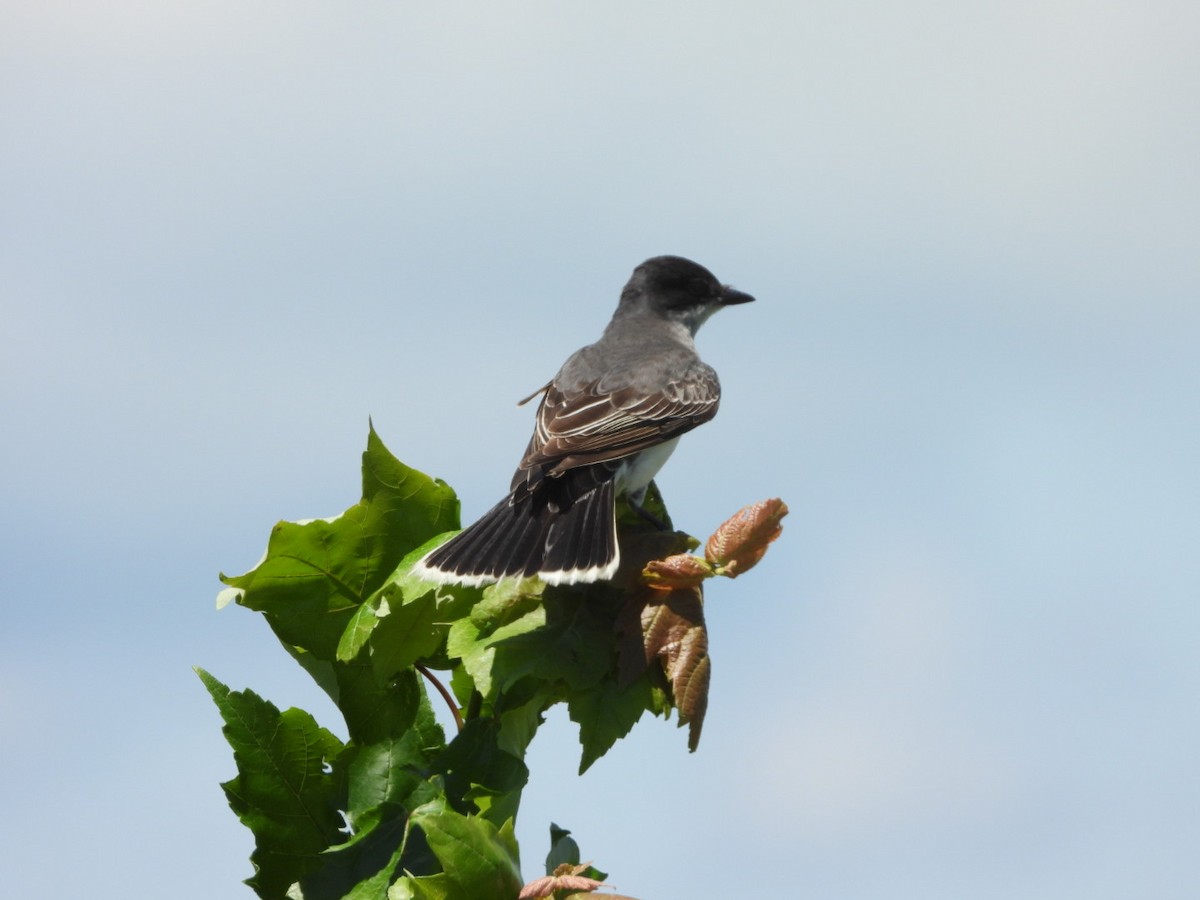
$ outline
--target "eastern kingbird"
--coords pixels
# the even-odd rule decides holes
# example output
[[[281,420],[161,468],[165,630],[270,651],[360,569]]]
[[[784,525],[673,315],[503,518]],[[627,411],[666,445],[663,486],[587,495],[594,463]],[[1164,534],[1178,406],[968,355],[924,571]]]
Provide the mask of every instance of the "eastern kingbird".
[[[508,496],[466,529],[425,556],[414,568],[414,573],[433,582],[479,585],[510,577],[538,576],[549,584],[588,583],[613,577],[619,564],[615,502],[622,495],[639,514],[646,489],[683,434],[716,416],[721,390],[716,372],[699,358],[693,339],[698,327],[721,307],[753,301],[753,297],[722,284],[704,267],[681,257],[660,255],[639,265],[622,291],[619,306],[599,341],[574,352],[551,382],[520,402],[542,395],[533,436],[513,478]]]

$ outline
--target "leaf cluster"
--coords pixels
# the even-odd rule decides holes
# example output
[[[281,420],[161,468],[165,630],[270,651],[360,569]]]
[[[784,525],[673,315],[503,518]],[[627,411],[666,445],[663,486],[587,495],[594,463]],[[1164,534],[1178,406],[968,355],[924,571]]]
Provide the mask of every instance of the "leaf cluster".
[[[250,691],[233,691],[204,671],[199,672],[222,716],[239,774],[222,785],[232,808],[255,836],[251,885],[261,897],[445,900],[518,897],[522,886],[513,825],[528,776],[524,754],[551,705],[564,702],[580,733],[582,772],[603,755],[648,711],[666,716],[675,708],[695,750],[706,705],[709,663],[699,584],[664,590],[649,586],[641,573],[649,563],[694,548],[698,543],[683,534],[655,529],[630,513],[619,520],[623,568],[611,582],[582,586],[546,586],[535,578],[480,588],[432,585],[409,574],[413,564],[458,527],[459,500],[447,485],[402,464],[371,429],[362,463],[362,500],[334,519],[277,523],[262,562],[244,575],[222,578],[236,603],[262,614],[284,647],[334,701],[345,722],[344,742],[300,709],[282,711]],[[551,859],[546,866],[553,894],[604,876],[574,860]],[[434,685],[452,705],[459,730],[448,737],[434,717],[426,683]],[[669,522],[657,494],[651,491],[650,512]]]

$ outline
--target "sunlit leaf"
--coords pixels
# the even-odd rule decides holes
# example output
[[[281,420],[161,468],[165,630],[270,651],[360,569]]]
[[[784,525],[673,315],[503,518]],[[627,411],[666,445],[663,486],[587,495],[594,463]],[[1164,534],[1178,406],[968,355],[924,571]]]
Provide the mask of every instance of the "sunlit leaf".
[[[706,559],[717,568],[719,574],[736,577],[754,566],[764,555],[769,544],[779,537],[782,529],[781,520],[789,512],[782,500],[776,498],[758,502],[745,507],[720,526],[708,540],[705,550]]]
[[[423,805],[412,813],[412,823],[423,831],[429,844],[451,882],[464,893],[462,897],[477,899],[515,897],[522,885],[516,843],[510,820],[498,828],[484,818],[461,815],[439,802]]]
[[[238,603],[263,613],[280,640],[327,660],[335,659],[344,632],[361,604],[390,576],[406,555],[438,534],[458,526],[458,500],[449,486],[405,465],[392,456],[372,428],[362,463],[363,495],[361,501],[334,518],[297,522],[279,522],[272,531],[265,556],[255,568],[240,576],[222,576],[223,582],[239,591]]]
[[[222,785],[230,805],[239,818],[255,835],[256,848],[251,858],[257,872],[246,882],[262,896],[283,896],[289,886],[322,865],[321,852],[343,840],[341,808],[345,807],[346,787],[344,778],[328,766],[343,748],[341,742],[300,709],[282,711],[250,691],[232,691],[204,670],[196,669],[225,721],[223,732],[233,749],[239,775]]]
[[[665,590],[698,586],[707,578],[712,577],[714,573],[713,568],[704,560],[690,554],[683,553],[673,555],[663,559],[650,561],[643,570],[642,575],[645,582],[656,589]]]

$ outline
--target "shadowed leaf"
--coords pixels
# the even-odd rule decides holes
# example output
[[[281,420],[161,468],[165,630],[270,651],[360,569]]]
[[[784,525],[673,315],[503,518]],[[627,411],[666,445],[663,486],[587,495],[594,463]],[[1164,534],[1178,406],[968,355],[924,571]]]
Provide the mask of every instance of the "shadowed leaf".
[[[579,725],[582,754],[579,770],[581,774],[610,749],[616,741],[626,736],[652,702],[649,683],[643,678],[626,687],[619,686],[614,678],[608,678],[593,688],[570,695],[567,700],[569,717]]]
[[[708,654],[708,639],[703,613],[703,594],[700,586],[667,591],[645,588],[640,597],[630,597],[618,620],[620,633],[619,675],[621,684],[634,683],[651,663],[657,660],[670,686],[673,704],[679,712],[679,723],[689,725],[689,750],[697,749],[706,710],[711,664]]]

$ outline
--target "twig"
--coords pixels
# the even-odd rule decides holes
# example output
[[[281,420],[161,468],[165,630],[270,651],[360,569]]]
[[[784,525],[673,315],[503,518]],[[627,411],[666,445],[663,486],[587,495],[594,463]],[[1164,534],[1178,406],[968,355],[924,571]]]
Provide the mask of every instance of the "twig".
[[[416,663],[415,668],[427,679],[433,684],[449,707],[456,724],[457,729],[460,733],[463,728],[463,719],[454,698],[448,690],[430,670],[420,663]]]

